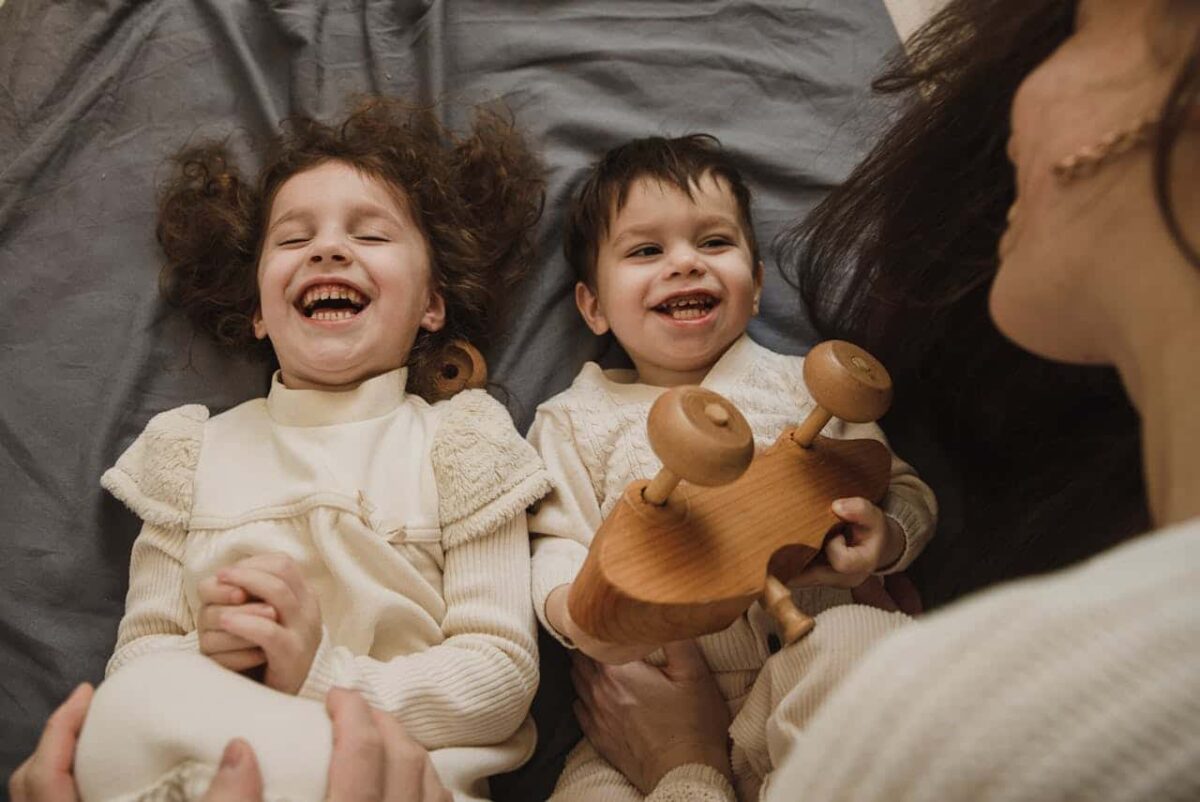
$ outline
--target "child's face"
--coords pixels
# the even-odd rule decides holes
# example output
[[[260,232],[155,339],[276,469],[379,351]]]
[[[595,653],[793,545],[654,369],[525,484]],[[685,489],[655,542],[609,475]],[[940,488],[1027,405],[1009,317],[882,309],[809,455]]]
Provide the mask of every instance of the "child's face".
[[[692,186],[692,198],[675,186],[649,178],[636,180],[630,187],[624,207],[611,218],[608,233],[598,246],[594,291],[582,282],[576,288],[577,305],[591,330],[599,335],[611,330],[632,359],[642,382],[663,386],[699,382],[730,345],[743,333],[757,304],[761,286],[761,264],[755,264],[741,224],[737,203],[727,182],[710,174]]]
[[[293,176],[280,187],[272,203],[258,267],[260,305],[253,324],[257,338],[269,337],[280,364],[284,385],[293,388],[339,389],[404,365],[419,329],[439,330],[444,322],[444,299],[433,289],[428,244],[405,204],[386,183],[333,160]]]

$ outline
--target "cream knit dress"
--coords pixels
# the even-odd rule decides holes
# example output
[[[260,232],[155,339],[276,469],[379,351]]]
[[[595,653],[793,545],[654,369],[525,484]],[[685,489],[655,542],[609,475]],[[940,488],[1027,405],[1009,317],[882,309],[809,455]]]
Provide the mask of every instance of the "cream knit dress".
[[[323,698],[332,686],[357,688],[370,704],[397,717],[411,735],[430,750],[443,780],[461,800],[486,796],[486,776],[514,768],[527,758],[535,737],[526,713],[537,683],[536,624],[528,601],[529,553],[525,509],[548,490],[547,478],[535,453],[517,434],[505,409],[482,391],[467,391],[434,406],[406,393],[403,368],[368,380],[351,392],[290,390],[274,379],[268,398],[250,401],[213,418],[197,405],[158,414],[102,482],[145,521],[132,553],[130,588],[108,679],[99,689],[79,745],[75,772],[85,799],[194,798],[207,785],[225,742],[236,734],[250,739],[263,765],[268,799],[323,799],[331,739]],[[324,633],[308,677],[296,698],[282,694],[222,668],[197,652],[198,581],[246,556],[273,552],[291,555],[319,599]]]
[[[637,383],[633,371],[602,371],[595,363],[587,363],[570,388],[539,407],[528,437],[544,460],[554,486],[529,521],[533,539],[533,602],[541,623],[558,638],[545,617],[546,600],[554,588],[572,581],[582,566],[593,535],[631,481],[652,477],[661,466],[649,443],[645,426],[650,406],[665,389]],[[776,354],[743,335],[726,351],[701,384],[729,398],[747,418],[759,449],[770,446],[786,427],[798,425],[815,405],[803,382],[803,358]],[[727,629],[698,640],[733,715],[737,715],[775,640],[773,622],[757,603]],[[898,561],[884,572],[903,570],[920,553],[933,531],[936,514],[934,495],[905,462],[893,456],[891,485],[882,507],[903,529],[907,546]],[[557,800],[641,800],[641,794],[618,772],[598,755],[585,740],[571,753],[554,795]],[[754,798],[767,760],[755,743],[743,743],[737,734],[762,728],[766,720],[735,722],[733,760],[741,795]],[[793,593],[799,606],[810,615],[851,600],[848,590],[812,589]],[[834,419],[822,433],[830,437],[886,440],[875,424],[848,424]]]

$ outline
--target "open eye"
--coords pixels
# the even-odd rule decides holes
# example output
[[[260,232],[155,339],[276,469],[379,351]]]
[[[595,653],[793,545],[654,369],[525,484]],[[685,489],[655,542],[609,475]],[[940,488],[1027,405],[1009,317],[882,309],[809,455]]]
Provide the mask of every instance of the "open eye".
[[[662,249],[659,245],[647,244],[639,246],[628,253],[627,257],[640,258],[658,255],[662,253]]]
[[[702,248],[711,249],[717,248],[730,247],[734,244],[731,238],[721,235],[715,235],[703,239],[700,244]]]

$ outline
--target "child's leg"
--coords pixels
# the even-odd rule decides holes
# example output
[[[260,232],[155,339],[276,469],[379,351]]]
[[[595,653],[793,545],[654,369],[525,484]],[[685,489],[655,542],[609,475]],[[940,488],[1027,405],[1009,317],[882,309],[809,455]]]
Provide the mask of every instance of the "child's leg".
[[[157,799],[199,799],[217,769],[224,746],[234,737],[244,738],[254,749],[262,774],[267,798],[320,802],[324,798],[332,746],[332,727],[322,703],[280,693],[223,668],[200,654],[160,653],[140,657],[99,685],[80,736],[75,759],[75,778],[83,800],[133,799],[152,791]]]

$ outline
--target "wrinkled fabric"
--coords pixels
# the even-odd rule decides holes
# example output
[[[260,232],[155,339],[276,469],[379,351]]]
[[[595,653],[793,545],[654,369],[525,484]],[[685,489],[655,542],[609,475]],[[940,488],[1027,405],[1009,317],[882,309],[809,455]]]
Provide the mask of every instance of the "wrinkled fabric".
[[[498,393],[524,431],[538,402],[565,388],[586,361],[620,362],[615,348],[586,331],[573,305],[573,279],[560,253],[562,210],[569,190],[600,151],[633,136],[708,131],[735,152],[756,192],[758,235],[768,262],[762,313],[750,327],[756,339],[779,352],[800,353],[815,337],[769,258],[769,240],[806,211],[861,158],[886,109],[869,97],[868,83],[898,39],[883,3],[610,0],[594,3],[403,0],[192,0],[7,0],[0,8],[0,479],[0,774],[6,777],[32,749],[45,719],[76,682],[100,679],[121,613],[137,519],[100,490],[99,477],[157,412],[191,402],[219,411],[266,391],[270,369],[223,355],[158,299],[159,256],[154,239],[156,191],[168,173],[167,160],[180,146],[206,138],[226,138],[248,171],[258,168],[253,149],[289,114],[339,115],[354,93],[379,92],[450,101],[443,113],[454,126],[469,120],[468,103],[499,98],[506,102],[545,155],[549,184],[537,266],[521,289],[510,337],[486,349]],[[538,703],[543,746],[520,779],[492,784],[495,795],[534,800],[548,792],[573,737],[563,665],[550,647]]]

